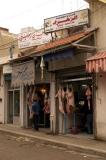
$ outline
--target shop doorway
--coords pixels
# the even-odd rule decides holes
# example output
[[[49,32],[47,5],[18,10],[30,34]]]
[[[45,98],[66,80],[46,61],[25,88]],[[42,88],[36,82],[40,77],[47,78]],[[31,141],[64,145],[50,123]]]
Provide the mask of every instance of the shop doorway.
[[[13,124],[17,124],[17,126],[20,122],[20,90],[18,89],[16,90],[9,90],[8,93],[8,113],[7,111],[8,117],[7,115],[8,119],[7,117],[7,122]]]
[[[39,127],[42,128],[50,128],[50,96],[49,98],[50,90],[50,84],[46,83],[47,84],[43,83],[45,84],[41,84],[33,85],[28,87],[27,94],[29,95],[28,97],[34,94],[37,94],[39,98],[40,106],[40,110],[39,123]],[[28,126],[31,127],[32,127],[32,123],[30,121],[30,117],[29,119],[30,114],[30,110],[28,106]],[[31,95],[30,95],[29,94],[31,88],[32,91],[30,92],[32,92]]]
[[[63,133],[70,133],[75,134],[80,133],[85,135],[86,134],[93,134],[93,98],[93,92],[92,77],[81,77],[73,76],[75,77],[70,77],[66,79],[64,77],[64,79],[60,84],[61,87],[65,94],[63,95],[67,95],[67,96],[64,107],[66,108],[66,107],[70,105],[68,104],[70,96],[70,88],[73,93],[74,97],[74,107],[71,106],[71,111],[69,112],[68,113],[66,109],[65,116],[63,116],[63,118],[60,117],[59,122],[59,128],[60,132],[63,131]],[[88,86],[90,89],[89,94],[87,91]],[[61,123],[60,122],[61,118],[63,122],[63,124]],[[90,103],[90,106],[89,106],[88,107],[88,103]],[[90,109],[88,108],[90,107]],[[68,109],[70,109],[69,107]],[[71,104],[71,101],[70,102]]]
[[[87,79],[87,80],[82,79],[81,81],[79,78],[79,81],[74,81],[73,80],[72,85],[74,89],[75,105],[75,111],[73,112],[73,116],[72,123],[78,133],[89,134],[93,134],[93,92],[92,79]],[[71,130],[71,133],[73,133],[73,130]],[[88,90],[89,88],[89,92]]]

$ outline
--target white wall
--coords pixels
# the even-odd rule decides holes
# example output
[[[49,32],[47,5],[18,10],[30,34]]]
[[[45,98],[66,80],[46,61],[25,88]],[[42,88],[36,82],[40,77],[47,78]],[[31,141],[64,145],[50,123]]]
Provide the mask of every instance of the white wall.
[[[97,87],[98,85],[96,96],[96,116],[97,132],[97,138],[100,139],[106,140],[106,73],[101,73],[103,74],[98,74],[97,77]]]

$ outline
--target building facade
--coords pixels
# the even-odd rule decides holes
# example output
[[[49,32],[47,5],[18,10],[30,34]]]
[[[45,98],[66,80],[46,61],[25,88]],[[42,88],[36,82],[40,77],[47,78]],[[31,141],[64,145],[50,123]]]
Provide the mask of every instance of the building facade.
[[[89,1],[91,15],[90,20],[91,18],[91,26],[94,27],[98,27],[98,32],[97,30],[96,38],[97,52],[94,57],[91,57],[88,62],[89,64],[89,71],[87,72],[93,72],[96,76],[96,88],[95,86],[96,94],[96,105],[95,103],[96,109],[95,115],[96,131],[96,138],[99,139],[106,140],[106,115],[105,117],[106,109],[105,104],[106,86],[106,82],[105,84],[106,78],[106,32],[105,28],[106,24],[106,3],[98,0],[89,0],[88,3]]]
[[[0,123],[6,123],[11,124],[18,125],[22,127],[30,127],[30,121],[29,119],[30,111],[27,104],[28,100],[28,95],[31,88],[35,92],[39,93],[42,103],[42,109],[40,122],[40,126],[45,128],[49,128],[51,132],[56,133],[65,134],[70,133],[75,134],[79,133],[86,132],[86,124],[84,123],[87,118],[86,113],[83,107],[84,107],[85,90],[87,86],[90,86],[92,90],[93,116],[93,134],[95,138],[99,139],[106,140],[106,118],[105,114],[106,110],[105,104],[106,86],[105,82],[106,80],[106,39],[105,41],[106,34],[105,30],[106,16],[106,4],[101,2],[98,0],[89,0],[90,10],[90,27],[84,25],[80,27],[72,27],[75,29],[62,29],[64,30],[54,32],[51,38],[49,37],[47,44],[41,44],[36,46],[28,46],[30,47],[18,50],[17,40],[15,35],[9,33],[7,29],[0,28],[0,43],[2,47],[0,50],[0,69],[1,76],[0,87]],[[72,112],[68,115],[68,111],[62,111],[63,108],[59,108],[59,89],[61,89],[62,93],[68,92],[71,87],[74,93],[74,107]],[[43,110],[45,103],[45,99],[47,100],[49,97],[49,110]],[[64,103],[64,108],[66,106],[65,101]],[[33,44],[31,39],[31,45]]]
[[[43,110],[44,106],[44,99],[47,95],[50,99],[50,110],[48,115],[49,119],[44,111],[41,114],[41,118],[40,125],[44,127],[49,126],[50,130],[54,133],[62,133],[60,134],[69,133],[75,134],[77,133],[86,132],[85,123],[84,123],[87,118],[83,107],[84,106],[85,90],[88,85],[92,88],[92,94],[94,110],[93,115],[93,131],[94,137],[101,139],[105,139],[105,116],[100,116],[105,114],[105,84],[103,83],[106,78],[105,73],[101,72],[95,75],[92,71],[87,73],[86,70],[86,59],[90,60],[89,57],[91,57],[95,54],[96,50],[101,51],[101,49],[105,48],[105,15],[103,23],[100,22],[101,18],[105,13],[104,5],[100,2],[90,1],[90,27],[83,25],[79,27],[74,27],[74,31],[71,29],[66,29],[64,35],[64,28],[62,31],[62,36],[59,35],[59,38],[56,38],[56,34],[50,41],[45,44],[41,44],[37,46],[33,46],[20,50],[19,57],[14,60],[11,60],[10,63],[12,70],[9,74],[4,71],[4,78],[5,86],[3,94],[7,97],[7,102],[4,102],[4,108],[1,112],[5,113],[3,117],[3,123],[9,123],[18,125],[24,127],[30,127],[29,116],[29,110],[27,102],[27,96],[31,88],[39,93],[41,97],[43,104]],[[74,109],[69,115],[68,112],[61,113],[59,106],[59,96],[56,97],[60,87],[63,91],[69,91],[70,87],[74,93],[74,98],[75,102]],[[101,12],[101,7],[103,7],[103,14]],[[94,17],[98,16],[98,19]],[[90,64],[88,67],[90,68]]]
[[[19,51],[18,48],[17,44],[16,35],[13,34],[9,32],[9,30],[5,28],[0,27],[0,123],[6,123],[7,121],[7,106],[6,108],[7,102],[7,92],[5,82],[6,78],[8,80],[10,77],[10,75],[12,71],[11,67],[9,63],[10,60],[13,59],[17,58],[18,56]]]
[[[42,110],[40,120],[41,118],[40,125],[42,127],[49,127],[51,132],[64,134],[71,133],[75,134],[76,133],[83,132],[83,128],[85,127],[85,124],[82,125],[83,121],[83,118],[86,118],[86,113],[82,111],[80,103],[83,103],[84,99],[84,95],[85,89],[87,85],[91,85],[93,89],[93,78],[92,74],[87,74],[86,71],[85,60],[92,55],[95,49],[94,42],[96,29],[92,29],[88,28],[85,30],[83,28],[79,30],[70,35],[64,38],[58,39],[43,45],[41,45],[32,49],[27,49],[24,51],[24,55],[16,59],[11,61],[12,67],[12,88],[10,88],[9,93],[14,89],[14,92],[18,92],[18,98],[19,96],[18,103],[19,110],[18,115],[14,115],[11,121],[10,117],[10,123],[17,124],[23,127],[30,127],[29,114],[29,110],[27,102],[27,94],[28,96],[31,88],[35,93],[39,93],[40,97],[42,101],[43,107],[44,108],[45,97],[48,96],[50,103],[50,109],[48,113]],[[76,107],[75,109],[79,111],[75,113],[75,118],[74,116],[74,112],[70,114],[66,113],[66,114],[61,113],[59,106],[59,97],[55,98],[60,86],[62,89],[66,88],[67,92],[72,87],[75,94],[75,101]],[[15,100],[13,100],[16,104],[16,98]],[[10,93],[14,95],[15,93]],[[90,50],[90,53],[87,52]],[[11,101],[11,99],[8,100]]]

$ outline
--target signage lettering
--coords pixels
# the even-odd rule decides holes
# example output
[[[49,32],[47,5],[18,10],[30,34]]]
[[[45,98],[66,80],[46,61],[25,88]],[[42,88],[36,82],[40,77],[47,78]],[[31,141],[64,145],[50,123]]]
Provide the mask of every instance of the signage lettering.
[[[47,33],[63,29],[77,26],[81,25],[88,24],[89,20],[88,17],[88,9],[84,9],[86,10],[82,10],[71,13],[66,14],[50,18],[44,20],[44,25],[45,33]]]

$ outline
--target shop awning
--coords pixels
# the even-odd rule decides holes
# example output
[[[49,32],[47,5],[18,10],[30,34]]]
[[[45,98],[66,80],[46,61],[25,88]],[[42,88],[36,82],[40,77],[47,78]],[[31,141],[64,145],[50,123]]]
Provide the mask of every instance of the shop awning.
[[[35,70],[34,61],[27,61],[29,62],[20,63],[22,64],[13,65],[12,70],[12,86],[17,87],[15,86],[26,85],[34,84],[35,78]]]
[[[97,53],[93,56],[88,59],[87,58],[86,65],[86,71],[90,73],[93,72],[106,72],[106,51],[102,51],[102,52]]]

